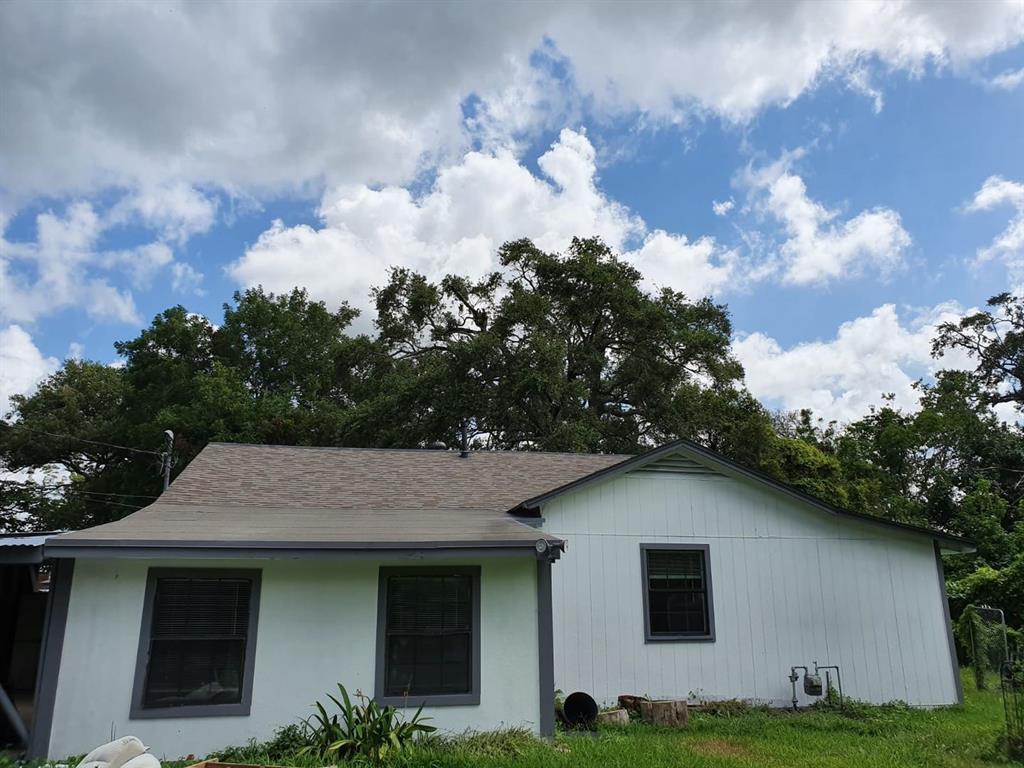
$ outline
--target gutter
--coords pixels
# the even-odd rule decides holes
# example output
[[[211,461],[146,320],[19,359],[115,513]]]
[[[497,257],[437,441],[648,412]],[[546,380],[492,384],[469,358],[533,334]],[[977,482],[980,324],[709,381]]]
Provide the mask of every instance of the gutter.
[[[421,559],[516,556],[557,556],[565,549],[565,542],[559,539],[540,535],[536,539],[417,542],[316,542],[244,541],[231,542],[204,540],[140,540],[56,539],[45,544],[45,558],[62,559],[165,559],[170,558],[247,559],[379,559],[390,556],[401,559]]]

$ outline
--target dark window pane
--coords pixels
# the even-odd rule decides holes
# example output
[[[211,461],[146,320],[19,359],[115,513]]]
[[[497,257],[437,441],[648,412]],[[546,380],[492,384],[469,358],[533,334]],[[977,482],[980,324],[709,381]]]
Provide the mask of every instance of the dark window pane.
[[[241,698],[250,609],[251,580],[245,579],[159,578],[155,589],[147,671],[142,704],[146,708],[241,702]]]
[[[391,696],[467,693],[471,691],[472,579],[468,576],[403,576],[389,576],[387,584],[385,670],[385,694]]]
[[[701,550],[646,550],[649,631],[651,635],[688,635],[701,636],[709,634],[705,552]]]

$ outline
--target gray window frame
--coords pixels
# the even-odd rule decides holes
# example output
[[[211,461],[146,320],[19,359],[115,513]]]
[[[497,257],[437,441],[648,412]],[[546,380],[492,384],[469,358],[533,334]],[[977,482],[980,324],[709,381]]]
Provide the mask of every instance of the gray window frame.
[[[480,705],[481,657],[481,613],[480,566],[382,566],[379,570],[377,613],[377,638],[374,700],[381,704],[400,707]],[[386,696],[386,665],[387,579],[392,576],[441,576],[446,575],[471,576],[471,602],[472,617],[471,626],[472,635],[470,645],[472,657],[470,666],[471,684],[469,693],[408,696]]]
[[[148,571],[139,643],[130,708],[129,719],[160,719],[228,716],[249,716],[251,707],[261,588],[261,569],[223,568],[173,568],[151,567]],[[241,700],[237,703],[217,704],[200,704],[175,707],[143,708],[144,691],[148,665],[155,595],[157,582],[161,578],[246,578],[251,580],[250,611],[243,671]]]
[[[640,546],[643,606],[643,626],[645,643],[680,642],[715,642],[714,600],[713,595],[712,568],[709,545],[700,543],[642,543]],[[648,552],[653,551],[674,551],[698,551],[703,552],[708,632],[700,634],[652,634],[650,628],[649,583],[648,578]]]

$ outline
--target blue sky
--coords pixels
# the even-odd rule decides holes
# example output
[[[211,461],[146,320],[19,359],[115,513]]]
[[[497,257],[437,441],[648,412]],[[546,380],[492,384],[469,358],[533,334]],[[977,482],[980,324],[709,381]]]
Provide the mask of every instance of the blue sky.
[[[769,7],[635,6],[635,12],[581,4],[546,11],[507,4],[468,14],[442,3],[409,13],[396,6],[266,6],[244,17],[232,5],[5,5],[0,12],[0,87],[8,96],[0,140],[0,398],[30,389],[68,354],[113,362],[112,341],[132,337],[161,309],[179,302],[216,320],[233,291],[258,282],[278,291],[300,284],[330,304],[347,300],[369,312],[367,292],[395,264],[430,273],[486,271],[503,239],[526,235],[555,250],[572,235],[600,234],[643,271],[651,286],[665,285],[728,303],[751,390],[772,408],[813,407],[828,418],[853,419],[888,391],[913,408],[912,381],[934,369],[927,347],[933,326],[1024,282],[1024,2],[976,4],[780,3]]]

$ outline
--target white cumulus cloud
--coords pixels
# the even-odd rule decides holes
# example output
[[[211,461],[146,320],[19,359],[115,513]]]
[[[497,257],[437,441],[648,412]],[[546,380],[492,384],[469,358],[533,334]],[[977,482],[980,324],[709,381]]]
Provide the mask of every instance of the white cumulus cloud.
[[[764,333],[752,333],[734,340],[733,349],[746,370],[746,382],[752,393],[768,405],[786,410],[808,408],[829,420],[851,421],[867,413],[870,406],[882,404],[882,394],[893,393],[895,407],[914,410],[919,398],[912,385],[919,378],[933,374],[939,368],[971,367],[968,358],[955,354],[947,355],[937,361],[931,357],[931,343],[937,324],[958,319],[964,312],[958,305],[949,302],[902,318],[893,304],[882,305],[867,315],[843,323],[831,339],[799,343],[786,347]]]
[[[36,216],[37,238],[32,243],[11,243],[0,237],[0,295],[4,296],[0,308],[0,317],[19,322],[29,322],[69,306],[82,306],[91,316],[137,322],[138,318],[131,294],[114,287],[105,277],[96,275],[95,267],[98,257],[94,247],[102,230],[101,218],[87,201],[69,205],[63,216],[47,211]]]
[[[991,78],[987,83],[990,88],[997,90],[1012,91],[1019,87],[1024,81],[1024,67],[1016,70],[1007,70]]]
[[[216,223],[217,201],[189,185],[179,182],[135,189],[120,199],[107,215],[109,225],[136,223],[157,231],[161,240],[184,245],[191,236],[208,231]]]
[[[55,371],[59,364],[57,358],[44,356],[36,346],[28,332],[18,325],[12,324],[0,330],[0,419],[4,419],[10,410],[10,397],[16,394],[30,394],[42,379]]]
[[[0,231],[0,319],[27,323],[70,307],[82,309],[92,317],[129,323],[140,322],[132,290],[148,290],[159,271],[170,268],[175,290],[187,291],[196,289],[203,276],[192,267],[175,261],[171,245],[161,239],[122,249],[103,249],[100,244],[101,237],[112,229],[128,224],[149,226],[181,245],[191,235],[212,225],[211,203],[184,190],[171,189],[168,208],[162,208],[158,199],[128,193],[106,211],[98,211],[91,202],[81,200],[68,204],[62,212],[47,211],[37,215],[35,239],[30,241],[11,241]],[[119,286],[126,281],[130,288]]]
[[[712,201],[712,207],[713,213],[717,216],[721,217],[726,215],[734,208],[735,204],[734,200],[730,198],[729,200],[718,202],[720,201]]]
[[[910,236],[903,227],[898,213],[892,209],[879,207],[863,211],[843,221],[839,212],[810,197],[804,179],[792,171],[792,164],[804,155],[802,151],[784,154],[779,160],[761,168],[747,168],[739,181],[751,190],[755,206],[778,222],[787,236],[779,250],[784,281],[796,285],[819,284],[860,275],[870,267],[885,275],[902,265],[904,252],[911,242]]]
[[[0,136],[5,188],[14,199],[113,187],[143,188],[177,183],[246,191],[313,189],[349,184],[405,184],[425,165],[461,154],[471,135],[529,131],[573,103],[585,103],[598,116],[639,113],[669,123],[708,113],[744,123],[769,106],[787,105],[822,82],[839,77],[869,86],[859,73],[900,71],[919,77],[932,66],[956,71],[1024,39],[1020,0],[975,3],[939,3],[891,0],[715,3],[252,3],[193,3],[186,0],[155,0],[145,3],[76,3],[63,5],[58,14],[50,3],[0,3],[0,86],[8,119]],[[568,74],[560,86],[531,57],[540,48]],[[467,125],[461,108],[470,97],[481,101],[476,120]]]
[[[970,212],[986,211],[1003,206],[1012,207],[1014,213],[1005,229],[993,239],[992,243],[977,250],[977,261],[981,263],[994,260],[1003,261],[1010,277],[1018,286],[1024,281],[1024,184],[995,175],[987,178],[965,209]]]
[[[478,276],[495,267],[495,251],[504,241],[527,236],[544,250],[562,250],[573,236],[598,236],[642,269],[652,284],[669,286],[696,296],[722,289],[732,276],[738,256],[706,236],[691,242],[685,235],[656,231],[648,234],[645,223],[624,206],[609,198],[599,189],[594,148],[584,134],[566,129],[537,162],[543,176],[535,176],[509,151],[469,152],[459,163],[442,168],[430,190],[418,197],[403,187],[343,187],[327,192],[318,211],[323,224],[319,228],[275,222],[241,258],[228,267],[230,275],[243,286],[261,285],[278,292],[304,285],[314,296],[334,304],[346,300],[365,308],[370,287],[385,282],[388,266],[406,266],[435,277],[450,272]]]

